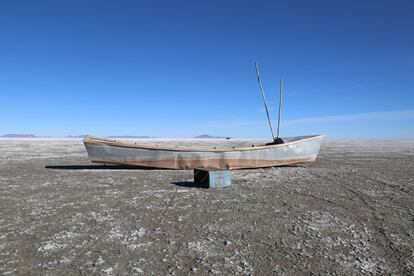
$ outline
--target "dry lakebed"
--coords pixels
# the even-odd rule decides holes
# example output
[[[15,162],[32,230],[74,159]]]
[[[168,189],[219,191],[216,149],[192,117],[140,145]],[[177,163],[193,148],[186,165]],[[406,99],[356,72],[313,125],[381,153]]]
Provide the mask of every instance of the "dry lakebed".
[[[414,274],[414,140],[329,140],[323,142],[318,160],[312,164],[252,170],[232,171],[232,186],[225,189],[201,189],[193,183],[192,171],[148,170],[90,164],[81,139],[1,139],[0,144],[0,275],[82,275],[87,274],[110,275],[248,275],[337,274],[341,275],[360,274]]]

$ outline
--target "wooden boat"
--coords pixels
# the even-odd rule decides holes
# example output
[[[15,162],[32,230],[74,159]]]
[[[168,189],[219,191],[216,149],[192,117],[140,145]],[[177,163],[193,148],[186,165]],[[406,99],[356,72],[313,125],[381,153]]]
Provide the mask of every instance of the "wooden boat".
[[[229,142],[223,143],[226,145],[181,146],[161,145],[129,141],[122,141],[95,137],[87,135],[83,141],[91,161],[96,163],[128,165],[143,167],[170,169],[184,169],[203,168],[226,169],[235,169],[256,168],[277,166],[315,161],[318,153],[323,136],[319,135],[283,138],[284,144],[265,143],[233,145]]]
[[[261,80],[257,63],[255,62],[256,73],[267,117],[273,140],[271,143],[253,143],[212,145],[205,144],[192,146],[186,145],[182,146],[169,144],[162,146],[162,145],[114,140],[110,139],[95,137],[87,135],[83,140],[90,160],[97,163],[129,165],[144,167],[171,169],[189,169],[200,168],[223,169],[238,169],[268,167],[316,161],[323,135],[304,136],[285,138],[281,139],[279,135],[282,105],[282,79],[280,79],[280,89],[277,134],[275,137],[269,113],[266,97]]]

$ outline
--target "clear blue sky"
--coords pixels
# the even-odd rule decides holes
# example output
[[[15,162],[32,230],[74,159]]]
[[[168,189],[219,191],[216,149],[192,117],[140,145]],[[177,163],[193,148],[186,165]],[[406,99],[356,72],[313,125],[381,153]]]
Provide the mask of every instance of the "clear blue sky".
[[[285,79],[282,135],[325,133],[331,137],[414,137],[414,1],[159,1],[36,1],[0,0],[0,134],[13,133],[59,136],[83,134],[112,135],[118,134],[147,135],[162,137],[189,137],[205,133],[216,135],[239,137],[269,137],[269,132],[253,65],[254,58],[259,62],[265,90],[272,106],[276,108],[279,77]],[[277,113],[272,110],[273,120]]]

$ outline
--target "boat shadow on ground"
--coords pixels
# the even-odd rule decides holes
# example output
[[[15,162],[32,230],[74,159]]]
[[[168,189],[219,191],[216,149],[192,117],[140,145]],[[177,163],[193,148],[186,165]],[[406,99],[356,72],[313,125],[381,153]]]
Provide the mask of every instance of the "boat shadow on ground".
[[[107,165],[103,164],[101,165],[46,165],[45,167],[46,169],[67,170],[171,170],[171,169],[151,167],[141,166],[133,165],[135,166],[121,165]],[[293,167],[302,168],[306,168],[310,166],[307,164],[289,164],[287,165],[278,166],[277,168],[289,168]],[[237,169],[240,171],[245,171],[259,169],[263,170],[264,169],[271,169],[269,168],[247,168],[245,169]],[[189,187],[188,186],[190,182],[173,182],[176,183],[182,183],[182,187],[183,186]]]
[[[156,168],[140,166],[115,165],[49,165],[45,166],[46,169],[67,170],[166,170],[164,169]]]
[[[200,183],[196,183],[193,181],[180,181],[178,182],[171,182],[171,184],[182,187],[193,188],[201,188],[206,189],[209,187]]]

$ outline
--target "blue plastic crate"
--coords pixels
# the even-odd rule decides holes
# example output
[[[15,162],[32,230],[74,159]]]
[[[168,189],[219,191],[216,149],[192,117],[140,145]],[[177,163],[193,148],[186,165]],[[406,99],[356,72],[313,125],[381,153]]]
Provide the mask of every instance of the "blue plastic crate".
[[[220,169],[194,169],[194,182],[199,185],[206,188],[223,188],[231,186],[231,172],[230,170]]]

